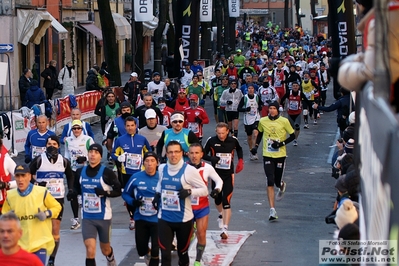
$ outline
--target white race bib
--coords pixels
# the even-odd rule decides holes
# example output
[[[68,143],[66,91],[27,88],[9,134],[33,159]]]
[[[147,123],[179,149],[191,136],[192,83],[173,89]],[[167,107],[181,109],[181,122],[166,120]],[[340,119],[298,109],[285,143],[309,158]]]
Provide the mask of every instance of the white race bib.
[[[270,152],[279,152],[280,150],[280,148],[275,149],[271,146],[274,141],[270,139],[268,139],[267,142],[267,151]]]
[[[189,129],[194,133],[199,133],[199,124],[196,122],[188,122],[188,129]]]
[[[299,106],[299,102],[297,101],[290,101],[289,104],[289,109],[292,110],[298,110]]]
[[[32,159],[33,159],[38,156],[45,152],[46,151],[46,147],[42,147],[32,146]]]
[[[181,207],[180,206],[180,200],[178,194],[179,193],[178,191],[166,190],[162,190],[161,196],[162,198],[162,208],[163,210],[174,211],[180,211]]]
[[[143,197],[142,200],[143,200],[143,204],[139,209],[140,214],[144,216],[152,216],[156,214],[157,212],[157,210],[153,207],[152,200],[153,202],[153,197]]]
[[[140,167],[142,162],[142,158],[141,154],[137,154],[127,153],[126,156],[126,168],[134,170],[140,170]]]
[[[222,169],[229,170],[231,167],[232,154],[230,153],[216,153],[216,156],[220,158],[219,162],[217,163],[215,167],[219,169]]]
[[[100,213],[101,211],[101,201],[99,197],[94,193],[83,193],[84,202],[83,205],[83,210],[88,213]]]
[[[191,196],[191,205],[195,205],[195,206],[199,205],[199,197],[197,196]]]
[[[51,195],[55,198],[63,198],[65,193],[64,179],[52,179],[48,181],[46,186]]]

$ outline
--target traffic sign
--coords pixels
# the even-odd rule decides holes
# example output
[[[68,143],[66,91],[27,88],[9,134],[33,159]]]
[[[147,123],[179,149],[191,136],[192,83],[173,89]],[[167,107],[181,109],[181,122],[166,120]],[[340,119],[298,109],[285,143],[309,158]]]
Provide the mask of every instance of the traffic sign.
[[[0,44],[0,54],[9,53],[10,53],[14,51],[14,47],[13,44]]]

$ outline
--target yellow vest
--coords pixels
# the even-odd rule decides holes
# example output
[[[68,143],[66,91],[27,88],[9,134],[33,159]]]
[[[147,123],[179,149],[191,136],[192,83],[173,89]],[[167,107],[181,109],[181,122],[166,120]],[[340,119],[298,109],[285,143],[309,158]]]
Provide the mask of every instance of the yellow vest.
[[[308,100],[314,100],[313,88],[313,84],[312,83],[310,79],[306,84],[303,80],[301,85],[302,89],[303,94],[304,93]]]
[[[250,37],[251,33],[250,32],[246,32],[245,35],[245,39],[246,41],[250,41]]]
[[[266,40],[262,40],[262,50],[265,50],[265,52],[268,48],[267,43],[268,45],[268,41]]]
[[[50,217],[44,221],[41,221],[37,218],[33,216],[38,213],[38,207],[42,211],[51,210],[52,214],[52,218],[56,218],[59,214],[61,210],[61,206],[47,190],[46,187],[34,186],[30,194],[23,197],[19,195],[17,189],[14,189],[7,191],[7,197],[2,210],[5,213],[12,210],[19,217],[21,226],[23,233],[21,238],[18,244],[25,250],[30,253],[36,252],[41,249],[46,249],[47,255],[51,254],[55,246],[54,239],[52,235],[52,223]]]

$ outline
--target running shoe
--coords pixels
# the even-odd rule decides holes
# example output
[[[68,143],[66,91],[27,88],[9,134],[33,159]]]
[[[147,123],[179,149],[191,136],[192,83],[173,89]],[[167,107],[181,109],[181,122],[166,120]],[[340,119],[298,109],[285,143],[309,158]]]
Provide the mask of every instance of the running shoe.
[[[227,239],[228,237],[227,231],[224,230],[220,235],[221,238],[223,239]]]
[[[107,266],[117,266],[116,260],[113,258],[112,259],[110,262],[107,257]]]
[[[293,142],[293,146],[297,146],[298,145],[297,140],[294,140]]]
[[[286,182],[282,181],[281,180],[281,185],[279,189],[277,194],[276,195],[276,201],[280,201],[283,197],[286,189]]]
[[[218,224],[218,226],[221,230],[223,227],[223,222],[222,215],[219,215],[217,220]]]
[[[317,125],[317,120],[315,119],[313,124],[316,125]]]
[[[194,264],[194,266],[201,266],[201,263],[197,261],[195,261]]]
[[[305,130],[306,129],[309,129],[309,127],[307,123],[304,125]]]
[[[130,230],[134,230],[135,228],[135,223],[134,219],[130,218],[129,227]]]
[[[254,160],[258,160],[259,159],[257,154],[253,155]]]
[[[278,219],[277,213],[276,212],[274,208],[271,208],[270,211],[269,217],[269,221],[273,221],[277,219]]]
[[[113,164],[114,162],[109,152],[107,155],[108,162],[109,164]]]
[[[49,260],[47,266],[54,266],[54,264],[55,266],[54,261]]]
[[[251,152],[249,155],[250,160],[253,161],[254,159],[253,155],[252,154]]]
[[[151,256],[150,254],[146,254],[144,257],[145,264],[148,266],[150,264]]]
[[[78,219],[76,218],[71,218],[71,222],[72,222],[70,229],[72,230],[76,230],[76,229],[80,228],[81,225]]]

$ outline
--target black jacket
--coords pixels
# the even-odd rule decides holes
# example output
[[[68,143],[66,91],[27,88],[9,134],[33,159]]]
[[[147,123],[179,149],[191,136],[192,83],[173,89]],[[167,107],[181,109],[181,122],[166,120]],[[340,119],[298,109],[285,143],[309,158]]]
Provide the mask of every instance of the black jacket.
[[[22,106],[26,106],[26,100],[25,102],[26,97],[26,93],[29,89],[31,87],[30,82],[31,81],[24,76],[26,75],[22,75],[19,80],[19,85],[20,97]]]
[[[101,89],[98,87],[98,83],[97,74],[95,70],[94,69],[90,69],[87,73],[88,75],[86,79],[86,91],[99,90]]]
[[[56,69],[52,66],[49,66],[51,67],[45,69],[41,74],[41,78],[42,76],[44,79],[43,87],[47,89],[55,89],[58,79],[57,73]],[[50,79],[46,78],[49,77],[50,77]]]

